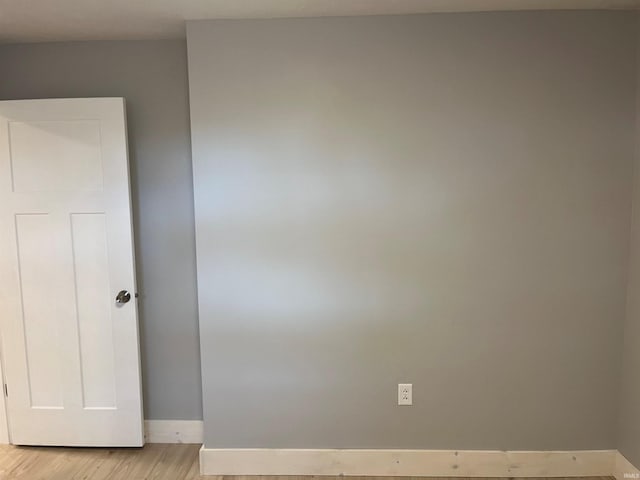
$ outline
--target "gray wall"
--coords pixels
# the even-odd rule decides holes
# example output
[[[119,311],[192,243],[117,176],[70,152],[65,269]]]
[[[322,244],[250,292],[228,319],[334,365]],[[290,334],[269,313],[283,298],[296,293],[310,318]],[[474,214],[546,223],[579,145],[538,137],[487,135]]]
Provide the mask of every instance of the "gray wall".
[[[640,295],[640,95],[636,98],[637,106],[636,141],[637,143],[634,173],[633,208],[630,264],[627,304],[627,311],[624,335],[622,374],[622,386],[620,399],[619,434],[619,443],[618,448],[623,455],[636,466],[640,467]],[[640,92],[640,28],[638,28],[637,44],[638,92]]]
[[[8,45],[0,46],[0,99],[67,97],[119,96],[126,97],[129,134],[138,284],[140,294],[139,305],[142,340],[145,417],[151,419],[201,419],[201,385],[199,363],[192,181],[190,155],[188,94],[186,63],[186,47],[184,41],[133,41]]]
[[[206,447],[353,447],[527,449],[614,449],[629,245],[635,85],[635,16],[625,12],[531,12],[384,17],[188,22],[188,40],[205,434]],[[414,383],[414,407],[396,407],[396,383]]]

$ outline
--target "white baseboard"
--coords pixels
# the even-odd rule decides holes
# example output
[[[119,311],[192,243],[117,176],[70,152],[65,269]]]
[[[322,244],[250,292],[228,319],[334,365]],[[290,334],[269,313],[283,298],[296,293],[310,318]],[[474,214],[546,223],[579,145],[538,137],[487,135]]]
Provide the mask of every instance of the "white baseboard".
[[[640,470],[633,465],[620,453],[616,452],[614,476],[617,480],[640,480]]]
[[[145,439],[147,443],[188,443],[199,444],[203,443],[203,421],[163,420],[145,420]]]
[[[618,452],[614,450],[582,451],[481,451],[427,450],[307,449],[208,449],[203,446],[200,452],[200,469],[202,475],[297,475],[402,476],[457,477],[563,477],[586,476],[611,476],[614,472]]]

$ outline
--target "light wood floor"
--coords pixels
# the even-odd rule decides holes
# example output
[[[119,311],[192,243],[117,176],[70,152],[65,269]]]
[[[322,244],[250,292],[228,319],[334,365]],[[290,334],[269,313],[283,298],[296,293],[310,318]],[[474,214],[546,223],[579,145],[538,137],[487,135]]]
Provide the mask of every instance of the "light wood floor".
[[[0,446],[0,480],[16,479],[35,480],[189,480],[200,479],[223,480],[314,480],[314,477],[199,477],[198,451],[201,445],[185,444],[149,444],[140,449],[103,449]],[[360,477],[360,480],[391,480],[391,477]],[[316,477],[323,480],[344,480],[344,477]],[[590,480],[612,480],[612,477],[590,477]],[[558,480],[581,480],[576,478]]]

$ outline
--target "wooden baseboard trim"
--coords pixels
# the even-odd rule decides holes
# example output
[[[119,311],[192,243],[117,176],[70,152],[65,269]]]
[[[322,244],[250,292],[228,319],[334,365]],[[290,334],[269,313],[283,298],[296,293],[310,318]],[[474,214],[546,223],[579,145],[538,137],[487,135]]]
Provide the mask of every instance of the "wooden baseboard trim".
[[[640,469],[631,464],[620,452],[616,452],[615,460],[615,464],[614,477],[618,480],[640,480]]]
[[[203,421],[164,420],[145,420],[145,441],[148,443],[182,443],[199,444],[203,443]]]
[[[586,476],[609,476],[613,474],[618,451],[612,450],[584,451],[512,451],[424,450],[310,449],[208,449],[203,446],[200,452],[200,469],[202,475],[299,475],[396,476],[463,477],[563,477]]]

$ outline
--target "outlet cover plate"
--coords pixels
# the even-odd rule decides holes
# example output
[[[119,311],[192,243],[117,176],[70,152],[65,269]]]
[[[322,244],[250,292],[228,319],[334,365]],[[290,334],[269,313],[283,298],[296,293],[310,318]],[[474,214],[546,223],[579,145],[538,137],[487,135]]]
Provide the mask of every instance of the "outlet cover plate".
[[[398,385],[398,405],[402,405],[409,406],[413,404],[412,399],[412,384],[404,383]]]

